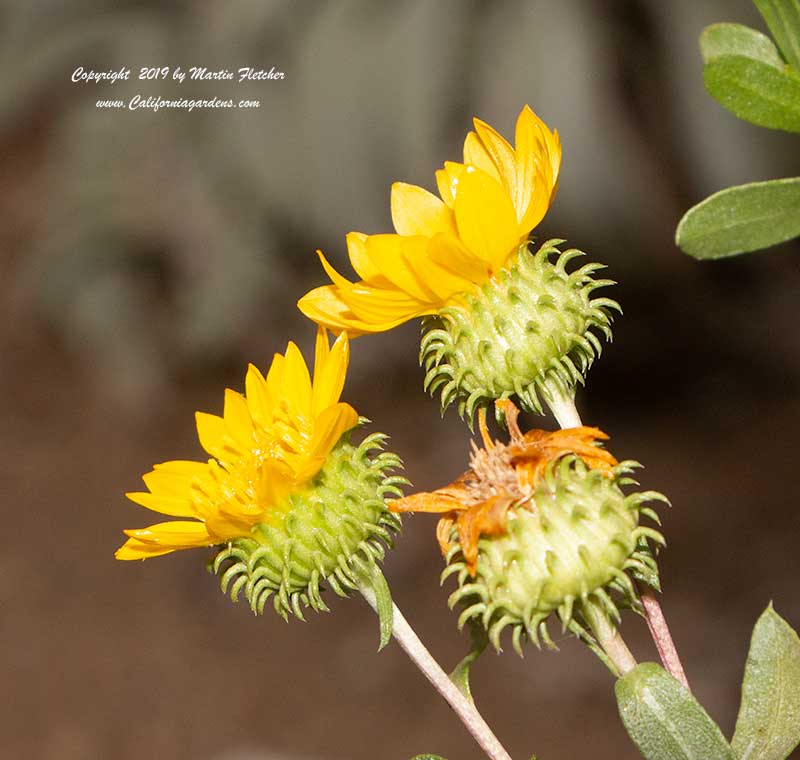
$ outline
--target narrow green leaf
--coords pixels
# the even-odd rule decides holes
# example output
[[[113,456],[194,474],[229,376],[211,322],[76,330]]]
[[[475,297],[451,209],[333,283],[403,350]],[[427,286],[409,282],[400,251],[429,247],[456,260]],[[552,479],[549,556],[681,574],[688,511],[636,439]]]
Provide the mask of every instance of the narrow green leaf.
[[[451,679],[459,689],[470,701],[474,701],[471,692],[470,683],[469,679],[471,666],[485,650],[488,644],[488,637],[485,630],[482,625],[471,620],[470,625],[471,648],[467,654],[456,666],[450,674]]]
[[[738,55],[760,61],[768,65],[778,68],[783,68],[784,62],[775,45],[769,37],[749,27],[740,24],[730,23],[718,23],[706,27],[700,37],[700,47],[703,58],[706,63],[715,58],[726,55]]]
[[[733,752],[718,727],[687,689],[655,663],[643,663],[615,683],[615,689],[620,715],[628,733],[646,760],[734,760]]]
[[[714,259],[766,248],[800,235],[800,177],[747,184],[726,189],[714,194],[689,210],[680,221],[676,231],[676,243],[685,252],[699,259]]]
[[[754,3],[763,17],[787,62],[792,66],[800,70],[800,0],[754,0]]]
[[[785,66],[781,69],[757,59],[737,54],[714,56],[704,66],[703,75],[706,89],[721,105],[742,119],[763,127],[793,132],[800,132],[800,75]]]
[[[374,609],[378,616],[380,636],[378,651],[382,650],[389,642],[392,636],[394,616],[394,607],[389,586],[383,574],[376,563],[364,563],[360,570],[360,581],[359,588],[367,603]]]
[[[410,760],[447,760],[441,756],[430,754],[421,754],[423,755],[418,755]]]
[[[743,680],[741,705],[732,744],[737,760],[785,760],[800,743],[800,640],[797,634],[781,616],[776,613],[770,604],[754,627]]]

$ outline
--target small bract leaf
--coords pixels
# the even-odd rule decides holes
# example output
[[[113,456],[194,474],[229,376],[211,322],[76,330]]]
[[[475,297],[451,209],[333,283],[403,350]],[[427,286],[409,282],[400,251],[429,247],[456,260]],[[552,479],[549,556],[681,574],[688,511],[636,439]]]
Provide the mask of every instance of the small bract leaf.
[[[764,34],[741,24],[729,23],[718,23],[706,27],[700,38],[701,55],[706,63],[717,57],[725,55],[738,55],[754,59],[778,68],[783,68],[784,63],[774,43]]]
[[[754,0],[754,3],[765,20],[783,55],[790,65],[800,70],[800,0]]]
[[[676,243],[685,252],[699,259],[714,259],[766,248],[800,235],[800,177],[747,184],[727,189],[714,194],[688,211],[681,220],[676,231]]]
[[[800,76],[787,66],[782,69],[758,59],[738,55],[719,55],[712,58],[705,64],[703,73],[706,89],[720,104],[740,118],[760,126],[792,132],[800,132]]]
[[[776,613],[770,604],[754,626],[743,682],[741,705],[732,744],[737,760],[785,760],[800,743],[800,640],[797,634],[781,616]]]
[[[734,760],[733,752],[718,727],[688,690],[656,663],[642,663],[616,682],[615,689],[620,715],[630,737],[647,760]]]
[[[450,674],[451,679],[459,689],[470,701],[474,701],[471,693],[470,682],[470,668],[487,647],[489,642],[487,634],[484,628],[473,620],[470,620],[469,628],[470,632],[471,640],[470,650],[467,654],[456,666]]]

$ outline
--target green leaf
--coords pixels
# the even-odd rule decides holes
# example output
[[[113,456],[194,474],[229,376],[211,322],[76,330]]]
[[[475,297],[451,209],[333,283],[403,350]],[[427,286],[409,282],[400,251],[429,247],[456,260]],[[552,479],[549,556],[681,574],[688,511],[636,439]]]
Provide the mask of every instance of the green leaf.
[[[472,702],[473,698],[471,692],[469,678],[471,666],[485,650],[488,644],[488,637],[483,626],[470,619],[470,627],[471,646],[470,650],[467,654],[456,666],[450,674],[450,678],[464,695]]]
[[[680,221],[676,231],[676,243],[685,252],[699,259],[714,259],[766,248],[800,235],[800,177],[747,184],[726,189],[714,194],[689,210]]]
[[[741,705],[732,744],[737,760],[784,760],[800,742],[800,640],[797,634],[781,616],[776,613],[770,604],[754,627],[744,675]]]
[[[740,118],[760,126],[794,132],[800,132],[800,76],[788,67],[779,68],[762,60],[736,54],[732,55],[718,55],[710,59],[704,66],[703,75],[706,89],[720,104]]]
[[[718,57],[728,55],[737,55],[757,60],[774,67],[782,69],[784,64],[780,54],[771,39],[762,33],[741,24],[729,23],[718,23],[706,27],[700,37],[700,47],[703,58],[706,63]]]
[[[389,586],[379,567],[374,563],[364,563],[360,570],[360,580],[359,589],[367,602],[375,611],[378,615],[380,636],[378,651],[382,650],[389,642],[392,636],[394,616],[394,607]]]
[[[688,690],[656,663],[642,663],[616,682],[615,688],[620,716],[630,737],[647,760],[734,760],[733,752],[718,727]]]
[[[763,17],[787,62],[795,68],[800,69],[800,0],[754,0],[754,3]]]
[[[431,754],[422,754],[414,757],[410,760],[447,760],[440,756]]]

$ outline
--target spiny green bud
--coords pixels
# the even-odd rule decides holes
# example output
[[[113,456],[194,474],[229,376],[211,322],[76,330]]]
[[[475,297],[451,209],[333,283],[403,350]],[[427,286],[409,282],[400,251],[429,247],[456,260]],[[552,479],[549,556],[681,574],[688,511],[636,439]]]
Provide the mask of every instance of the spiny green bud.
[[[450,606],[461,605],[459,627],[474,619],[485,627],[494,646],[499,649],[501,632],[510,626],[514,648],[521,654],[523,638],[554,648],[547,626],[549,616],[556,612],[563,628],[588,639],[587,627],[582,619],[581,604],[598,603],[612,620],[620,617],[612,594],[626,605],[638,606],[637,595],[630,576],[657,585],[657,568],[648,542],[663,544],[663,536],[653,528],[640,525],[642,515],[658,522],[657,514],[644,504],[653,500],[667,501],[660,493],[649,491],[625,495],[623,487],[636,482],[627,477],[638,464],[627,460],[609,469],[596,469],[572,454],[549,463],[530,498],[508,509],[505,531],[502,535],[481,536],[473,575],[464,557],[458,531],[453,529],[443,579],[456,574],[459,588],[450,596]]]
[[[373,453],[382,449],[387,436],[377,433],[369,436],[358,446],[353,445],[346,433],[329,454],[323,467],[302,491],[292,493],[283,509],[275,510],[280,519],[254,526],[249,537],[233,539],[215,556],[209,568],[220,576],[222,588],[235,602],[243,592],[254,613],[261,614],[270,597],[277,613],[285,619],[291,614],[303,620],[303,608],[328,611],[321,592],[328,586],[339,596],[347,596],[368,578],[382,559],[400,525],[400,518],[387,510],[386,497],[401,495],[400,487],[409,481],[390,472],[402,466],[400,459],[390,452]]]
[[[566,270],[570,260],[585,254],[575,248],[561,252],[558,247],[564,240],[555,239],[545,242],[534,255],[525,244],[511,266],[425,321],[419,360],[426,370],[425,389],[432,393],[440,390],[442,411],[452,402],[457,402],[460,415],[471,421],[477,409],[487,406],[491,401],[516,395],[522,408],[529,412],[542,413],[542,401],[574,396],[574,386],[584,381],[585,374],[602,349],[597,333],[611,340],[611,310],[619,310],[618,304],[611,299],[591,296],[596,289],[613,284],[613,280],[592,278],[604,265],[589,263],[571,273]]]

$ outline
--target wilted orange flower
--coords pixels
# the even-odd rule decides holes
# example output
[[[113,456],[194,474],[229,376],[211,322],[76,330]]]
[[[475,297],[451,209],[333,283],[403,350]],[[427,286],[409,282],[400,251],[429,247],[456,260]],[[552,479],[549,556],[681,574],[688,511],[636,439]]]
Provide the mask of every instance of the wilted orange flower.
[[[517,118],[514,148],[489,124],[474,118],[475,131],[468,134],[463,147],[463,163],[448,162],[435,174],[441,199],[419,186],[398,182],[392,186],[391,205],[393,224],[398,234],[367,235],[354,231],[346,236],[349,260],[361,281],[351,282],[337,272],[319,251],[322,264],[333,284],[313,289],[298,302],[299,309],[318,324],[353,335],[386,331],[416,316],[434,314],[466,292],[472,291],[503,269],[547,211],[556,195],[561,158],[560,138],[526,105]]]
[[[446,555],[451,545],[451,528],[455,525],[465,562],[471,574],[475,576],[478,553],[478,541],[481,536],[495,536],[505,534],[508,509],[514,507],[536,508],[530,499],[549,463],[569,454],[577,455],[591,468],[611,471],[618,463],[611,453],[600,447],[597,442],[607,440],[608,436],[597,428],[585,426],[551,432],[535,429],[522,433],[517,422],[519,410],[509,399],[496,401],[496,405],[504,412],[511,440],[506,444],[491,439],[486,425],[485,410],[479,412],[479,425],[484,447],[473,446],[469,470],[451,484],[435,491],[416,494],[390,502],[390,510],[398,512],[428,512],[442,515],[437,527],[437,537],[442,553]]]

